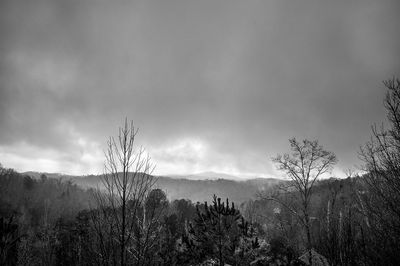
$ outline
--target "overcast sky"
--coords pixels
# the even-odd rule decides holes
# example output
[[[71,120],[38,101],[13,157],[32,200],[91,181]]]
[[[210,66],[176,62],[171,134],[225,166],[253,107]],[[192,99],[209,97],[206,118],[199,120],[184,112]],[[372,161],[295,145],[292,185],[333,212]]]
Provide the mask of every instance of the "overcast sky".
[[[289,150],[288,139],[292,137],[318,139],[325,148],[336,153],[339,160],[335,172],[340,176],[341,170],[361,165],[357,155],[360,146],[369,139],[371,124],[384,122],[385,115],[382,103],[385,91],[381,81],[400,74],[400,4],[399,0],[269,1],[165,1],[121,1],[69,0],[36,1],[0,0],[0,164],[21,171],[29,170],[75,174],[102,173],[103,153],[108,136],[116,134],[125,117],[131,118],[139,129],[138,143],[146,148],[157,165],[156,174],[179,174],[213,171],[235,174],[273,176],[277,174],[269,158]]]

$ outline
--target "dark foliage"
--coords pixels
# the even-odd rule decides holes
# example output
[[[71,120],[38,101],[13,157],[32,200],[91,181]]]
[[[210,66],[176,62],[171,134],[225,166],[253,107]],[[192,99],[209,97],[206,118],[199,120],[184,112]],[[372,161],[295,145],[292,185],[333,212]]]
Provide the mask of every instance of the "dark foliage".
[[[17,263],[18,245],[21,236],[19,235],[18,224],[16,224],[14,220],[15,216],[11,214],[11,216],[7,218],[3,217],[0,217],[0,265],[14,265]]]
[[[255,236],[253,228],[246,222],[240,212],[235,208],[234,203],[229,204],[228,198],[224,204],[221,200],[214,195],[212,205],[209,207],[206,201],[204,205],[197,204],[196,209],[197,215],[193,222],[189,224],[189,235],[185,240],[195,260],[200,261],[204,260],[204,258],[217,259],[220,265],[227,263],[233,265],[244,265],[249,263],[254,257],[253,250],[259,248],[258,240]]]

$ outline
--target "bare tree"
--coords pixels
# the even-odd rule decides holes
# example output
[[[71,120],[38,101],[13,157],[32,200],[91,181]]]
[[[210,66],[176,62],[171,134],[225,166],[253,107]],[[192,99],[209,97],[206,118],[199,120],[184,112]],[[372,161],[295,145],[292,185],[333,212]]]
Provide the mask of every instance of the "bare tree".
[[[271,196],[267,198],[273,200],[281,204],[295,215],[304,228],[307,240],[307,248],[310,252],[310,265],[312,264],[311,253],[312,244],[310,222],[310,202],[315,182],[323,175],[331,171],[337,160],[336,156],[331,152],[327,151],[319,144],[317,140],[312,141],[308,140],[298,141],[294,138],[289,140],[291,149],[291,154],[278,155],[271,160],[278,165],[278,169],[286,173],[286,175],[290,178],[290,182],[282,185],[281,188],[288,194],[298,194],[301,202],[290,202],[281,200],[281,197],[277,196]]]
[[[138,130],[134,128],[133,123],[128,124],[126,118],[124,126],[120,128],[118,138],[110,137],[107,143],[107,149],[105,153],[105,170],[102,176],[102,186],[95,194],[95,198],[98,205],[96,210],[92,212],[92,217],[94,228],[98,235],[100,250],[99,255],[103,256],[101,263],[117,265],[137,264],[142,259],[135,256],[142,253],[135,250],[138,248],[136,244],[141,242],[135,239],[137,230],[143,229],[145,202],[156,180],[151,174],[154,168],[149,156],[145,152],[143,148],[136,149],[134,144]]]
[[[366,174],[364,180],[367,188],[364,192],[361,200],[363,212],[366,217],[367,224],[379,245],[376,249],[380,257],[386,260],[379,262],[387,265],[400,263],[399,257],[400,245],[400,171],[400,80],[395,78],[383,82],[387,90],[384,106],[387,112],[388,124],[388,128],[373,126],[371,140],[361,148],[360,157],[364,161]]]

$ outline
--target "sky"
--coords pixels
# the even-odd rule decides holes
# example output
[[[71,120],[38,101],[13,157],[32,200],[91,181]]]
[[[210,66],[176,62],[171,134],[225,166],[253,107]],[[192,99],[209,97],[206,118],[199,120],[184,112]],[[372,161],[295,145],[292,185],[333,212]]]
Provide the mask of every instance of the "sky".
[[[262,1],[168,0],[152,1],[60,0],[34,1],[0,0],[0,164],[21,171],[57,172],[68,174],[97,174],[102,172],[106,142],[109,136],[116,136],[126,116],[139,130],[136,143],[145,147],[156,166],[155,175],[185,174],[209,171],[246,176],[279,176],[271,157],[289,151],[289,137],[316,139],[328,150],[334,152],[339,160],[333,174],[340,177],[347,168],[357,169],[363,164],[358,157],[359,147],[370,139],[371,125],[385,121],[383,102],[385,91],[382,81],[400,75],[400,2],[396,0],[338,0],[332,1],[310,0],[284,1],[280,0]]]

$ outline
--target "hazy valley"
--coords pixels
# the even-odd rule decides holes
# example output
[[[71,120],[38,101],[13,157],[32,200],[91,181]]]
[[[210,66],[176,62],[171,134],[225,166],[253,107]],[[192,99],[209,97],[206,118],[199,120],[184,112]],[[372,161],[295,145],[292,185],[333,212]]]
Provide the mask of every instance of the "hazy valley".
[[[243,178],[225,174],[209,172],[196,174],[186,176],[178,175],[170,175],[173,177],[163,176],[155,176],[156,181],[155,188],[159,188],[165,191],[169,200],[184,199],[190,200],[195,203],[200,202],[209,201],[211,196],[215,194],[222,198],[228,198],[232,201],[238,203],[242,203],[256,197],[257,192],[266,191],[284,180],[273,178],[258,178],[243,180]],[[92,188],[102,188],[101,175],[74,176],[52,173],[25,172],[25,174],[37,179],[43,174],[50,178],[53,178],[65,181],[69,181],[85,189]]]

